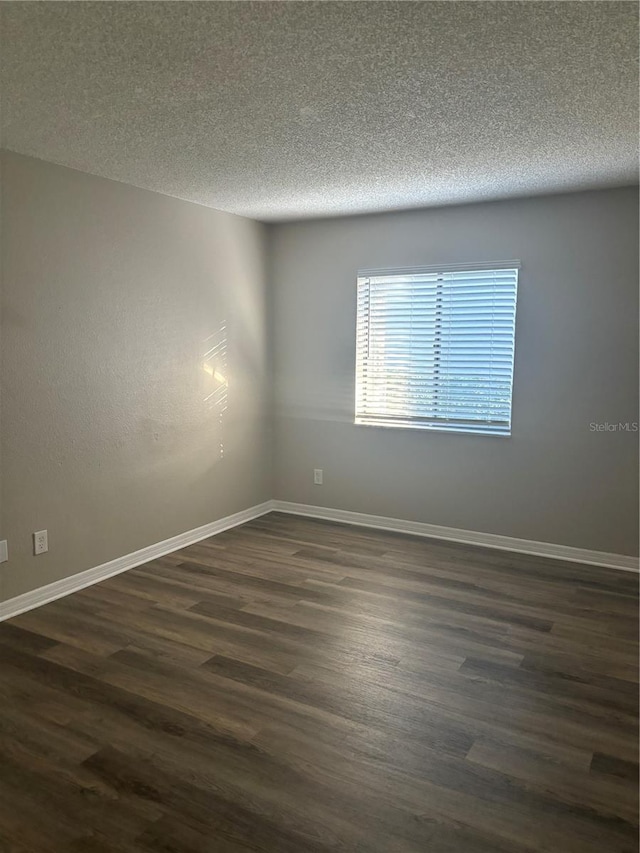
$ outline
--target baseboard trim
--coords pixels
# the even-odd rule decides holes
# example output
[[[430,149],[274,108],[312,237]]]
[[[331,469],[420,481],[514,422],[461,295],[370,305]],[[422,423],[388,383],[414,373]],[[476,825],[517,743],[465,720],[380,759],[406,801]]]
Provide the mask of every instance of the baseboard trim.
[[[273,501],[269,500],[265,502],[141,549],[108,562],[20,595],[0,604],[0,622],[48,603],[135,567],[245,523],[268,513],[273,510]]]
[[[639,572],[639,559],[635,557],[589,550],[563,545],[554,544],[441,526],[324,507],[274,500],[272,510],[284,513],[391,531],[502,550],[633,572]]]
[[[635,557],[595,551],[560,545],[405,520],[278,500],[269,500],[260,504],[146,547],[103,564],[20,595],[0,604],[0,622],[48,603],[135,567],[245,523],[274,511],[295,515],[455,542],[614,569],[633,572],[639,572],[639,559]]]

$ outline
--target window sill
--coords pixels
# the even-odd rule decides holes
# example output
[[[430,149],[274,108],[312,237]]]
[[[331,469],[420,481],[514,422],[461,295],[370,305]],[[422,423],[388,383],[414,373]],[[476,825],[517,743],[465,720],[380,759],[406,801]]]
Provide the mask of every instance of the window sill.
[[[450,433],[455,434],[478,435],[505,438],[511,438],[511,430],[500,427],[493,428],[486,425],[475,427],[467,425],[446,425],[442,423],[424,422],[390,421],[355,417],[354,425],[390,429],[403,429]]]

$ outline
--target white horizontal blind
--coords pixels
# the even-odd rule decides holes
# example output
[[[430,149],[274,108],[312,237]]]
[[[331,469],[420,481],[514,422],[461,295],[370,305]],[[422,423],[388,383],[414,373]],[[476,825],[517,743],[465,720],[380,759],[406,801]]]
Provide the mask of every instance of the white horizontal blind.
[[[431,268],[420,270],[362,273],[358,276],[357,308],[356,423],[509,435],[511,430],[511,407],[518,272],[518,262],[487,268]]]

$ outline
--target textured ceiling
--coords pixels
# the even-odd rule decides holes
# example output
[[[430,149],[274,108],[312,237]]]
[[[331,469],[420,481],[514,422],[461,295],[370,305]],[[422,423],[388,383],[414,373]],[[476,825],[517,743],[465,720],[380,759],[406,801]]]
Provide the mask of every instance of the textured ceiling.
[[[414,207],[637,182],[638,168],[638,4],[630,2],[364,2],[98,2],[2,2],[2,144],[9,149],[213,207],[267,220]]]

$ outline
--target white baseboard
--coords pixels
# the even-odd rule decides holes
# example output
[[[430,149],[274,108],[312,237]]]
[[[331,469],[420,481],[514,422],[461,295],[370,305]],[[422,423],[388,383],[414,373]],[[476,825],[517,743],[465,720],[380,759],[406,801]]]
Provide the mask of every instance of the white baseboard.
[[[275,500],[272,507],[274,511],[389,531],[397,532],[502,550],[634,572],[639,572],[639,558],[631,556],[588,550],[564,545],[554,544],[441,526],[425,523],[372,515],[343,510]]]
[[[277,500],[268,501],[141,549],[103,564],[20,595],[0,604],[0,622],[60,598],[157,558],[163,556],[274,511],[342,523],[479,546],[633,572],[639,572],[638,557],[594,551],[567,546],[534,541],[367,514]]]
[[[141,549],[103,564],[20,595],[0,604],[0,621],[8,619],[92,585],[113,576],[247,522],[270,512],[273,508],[273,501],[269,500],[263,503]]]

